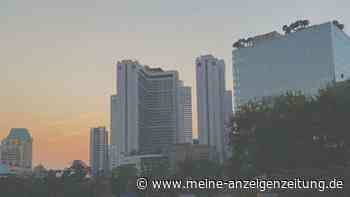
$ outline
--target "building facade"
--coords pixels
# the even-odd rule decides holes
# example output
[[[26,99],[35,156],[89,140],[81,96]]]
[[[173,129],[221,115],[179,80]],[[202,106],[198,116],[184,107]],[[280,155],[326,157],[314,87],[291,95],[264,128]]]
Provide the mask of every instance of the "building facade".
[[[24,128],[12,128],[8,136],[2,141],[1,146],[1,159],[0,157],[1,163],[8,165],[12,168],[16,168],[18,172],[23,172],[23,173],[31,171],[32,167],[32,138],[28,130]]]
[[[119,97],[116,95],[111,95],[110,100],[110,124],[111,134],[110,132],[111,140],[111,144],[109,145],[114,145],[113,149],[115,152],[117,148],[116,145],[118,141],[118,124],[120,124],[121,123],[117,123],[121,120],[121,117],[119,117],[120,113],[118,113],[120,109],[118,109],[118,105],[120,105],[119,101]],[[110,151],[112,155],[112,153],[114,151]]]
[[[190,160],[195,162],[208,161],[218,161],[219,157],[218,159],[215,148],[206,144],[198,144],[184,143],[182,144],[176,144],[170,147],[170,148],[167,153],[167,156],[169,160],[169,168],[171,172],[175,172],[178,170],[179,164],[183,163],[186,160]]]
[[[5,164],[0,163],[0,178],[5,178],[9,176],[14,175],[14,173],[10,171],[9,166]]]
[[[224,102],[223,100],[224,106],[224,128],[223,132],[225,132],[222,134],[224,139],[223,138],[225,158],[230,158],[232,155],[232,149],[230,145],[230,139],[231,126],[231,122],[233,115],[233,104],[232,91],[228,90],[227,89],[224,93]]]
[[[350,39],[339,26],[335,25],[333,21],[318,25],[308,26],[301,28],[294,32],[290,32],[285,34],[280,34],[275,31],[270,33],[249,38],[250,43],[248,46],[235,48],[233,51],[233,68],[234,90],[235,105],[246,103],[247,101],[281,94],[287,91],[300,91],[307,95],[313,95],[317,94],[319,89],[338,81],[349,79],[350,75],[350,56],[346,54],[350,51]]]
[[[95,176],[101,173],[105,173],[109,171],[109,163],[108,154],[109,156],[108,147],[108,132],[105,127],[98,127],[96,128],[91,128],[90,133],[90,164],[92,175]]]
[[[225,153],[225,148],[226,146],[224,138],[226,129],[225,128],[225,121],[227,118],[226,110],[232,110],[232,108],[228,109],[225,103],[229,94],[225,89],[225,64],[223,60],[218,59],[211,55],[204,55],[206,56],[201,56],[196,59],[196,69],[197,91],[198,132],[199,144],[206,144],[214,147],[219,155],[219,160],[222,161],[226,158]]]
[[[188,86],[183,86],[183,84],[181,81],[179,88],[179,102],[180,100],[179,107],[179,117],[180,125],[181,125],[179,129],[181,131],[183,131],[183,135],[177,143],[192,143],[192,92],[192,88]]]
[[[161,154],[146,154],[142,155],[139,155],[121,156],[119,166],[125,166],[123,165],[131,166],[135,167],[138,171],[139,174],[145,175],[149,175],[153,174],[154,175],[156,173],[155,170],[160,170],[160,168],[163,168],[168,169],[169,167],[169,162],[167,157]]]
[[[184,111],[180,94],[183,88],[185,88],[179,79],[177,71],[165,71],[159,68],[153,68],[139,64],[137,61],[129,60],[124,60],[117,63],[117,95],[111,96],[111,121],[112,137],[111,144],[115,146],[117,154],[125,156],[148,154],[158,154],[164,151],[170,145],[175,143],[184,141],[184,127],[188,128],[188,125],[184,126]]]
[[[117,167],[118,167],[118,164],[120,159],[119,157],[120,155],[118,154],[116,145],[110,144],[109,147],[108,152],[109,150],[109,160],[110,164],[109,162],[110,167],[109,165],[110,170],[112,170]]]

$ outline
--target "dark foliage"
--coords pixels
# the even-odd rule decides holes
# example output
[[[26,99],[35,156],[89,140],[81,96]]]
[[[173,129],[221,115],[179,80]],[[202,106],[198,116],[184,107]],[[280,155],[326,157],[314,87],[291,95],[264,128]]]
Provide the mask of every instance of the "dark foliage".
[[[289,92],[281,96],[261,99],[241,106],[233,118],[232,123],[231,143],[234,151],[231,164],[233,169],[238,169],[236,173],[252,176],[262,174],[281,174],[290,173],[296,175],[316,175],[321,173],[330,175],[335,172],[331,169],[347,168],[349,163],[350,143],[349,123],[350,111],[350,82],[346,81],[319,91],[319,95],[312,97],[307,97],[298,92]]]

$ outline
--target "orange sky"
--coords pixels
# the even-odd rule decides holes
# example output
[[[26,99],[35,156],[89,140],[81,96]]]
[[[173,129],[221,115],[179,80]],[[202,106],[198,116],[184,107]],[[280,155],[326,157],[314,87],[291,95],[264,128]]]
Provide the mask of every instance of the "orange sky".
[[[104,112],[91,112],[73,113],[68,116],[59,116],[53,112],[29,114],[25,114],[21,112],[0,113],[1,118],[6,116],[6,119],[0,119],[1,130],[0,135],[0,139],[2,139],[8,135],[8,133],[12,127],[26,127],[30,132],[33,138],[33,166],[34,166],[40,163],[49,168],[63,168],[68,166],[72,160],[83,160],[89,163],[89,127],[106,126],[109,131],[109,111]],[[105,101],[107,104],[109,101]]]
[[[34,139],[34,164],[42,163],[50,168],[65,167],[74,159],[88,160],[89,128],[99,126],[109,127],[109,107],[110,95],[115,93],[116,79],[114,61],[124,59],[137,59],[140,63],[164,68],[166,70],[178,70],[181,78],[186,84],[193,87],[193,111],[196,111],[195,93],[195,58],[201,55],[211,54],[226,61],[226,88],[232,90],[232,43],[239,39],[274,31],[281,31],[282,26],[301,19],[309,19],[313,25],[336,19],[345,24],[345,29],[350,23],[349,0],[330,1],[304,0],[287,1],[269,0],[252,2],[245,0],[215,2],[208,0],[147,1],[131,0],[98,1],[66,0],[55,1],[39,0],[27,1],[11,0],[1,3],[0,10],[0,124],[0,138],[6,136],[12,127],[24,127],[29,129]],[[265,13],[272,8],[276,8],[272,14]],[[192,117],[196,122],[196,116]]]
[[[88,113],[55,120],[42,116],[35,115],[33,116],[27,116],[14,113],[12,114],[7,114],[7,118],[8,123],[4,122],[0,122],[3,127],[0,133],[0,138],[6,137],[9,131],[16,121],[22,124],[17,126],[22,128],[24,124],[26,128],[28,128],[33,138],[33,164],[34,166],[40,163],[51,168],[60,168],[68,166],[69,162],[75,159],[80,159],[88,162],[89,129],[88,125],[100,125],[101,122],[107,122],[107,114],[101,113]],[[14,120],[13,122],[8,120]]]

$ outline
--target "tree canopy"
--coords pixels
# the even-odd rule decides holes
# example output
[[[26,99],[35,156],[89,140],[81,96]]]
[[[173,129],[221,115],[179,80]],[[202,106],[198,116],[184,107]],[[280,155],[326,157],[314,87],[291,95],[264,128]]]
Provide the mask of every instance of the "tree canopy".
[[[261,173],[278,173],[283,171],[298,172],[304,172],[305,169],[323,170],[335,167],[345,166],[350,162],[348,161],[350,136],[348,122],[350,115],[350,82],[346,81],[320,90],[318,95],[310,97],[306,96],[299,92],[288,92],[280,96],[265,98],[247,103],[239,107],[232,119],[231,125],[232,129],[231,138],[231,143],[233,150],[233,165],[239,166],[240,172],[244,171],[247,166],[251,166],[250,172]]]

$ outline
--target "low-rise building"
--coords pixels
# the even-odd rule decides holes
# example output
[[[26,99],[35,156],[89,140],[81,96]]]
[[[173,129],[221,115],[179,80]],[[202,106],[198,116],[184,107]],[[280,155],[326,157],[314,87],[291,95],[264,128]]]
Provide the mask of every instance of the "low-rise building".
[[[10,171],[10,169],[8,165],[4,164],[1,164],[0,162],[0,178],[3,177],[7,177],[13,175],[14,175],[14,173]]]
[[[33,176],[36,178],[44,178],[48,176],[48,170],[41,164],[38,165],[33,168]]]
[[[195,144],[186,143],[182,144],[176,144],[172,146],[166,154],[168,155],[169,163],[171,172],[172,171],[176,171],[178,164],[185,161],[187,159],[189,159],[195,161],[207,160],[218,161],[218,155],[216,151],[215,147],[210,146],[205,144]]]
[[[129,165],[133,165],[140,173],[145,174],[151,174],[153,170],[162,167],[168,168],[169,164],[168,163],[168,159],[166,156],[159,154],[149,154],[147,155],[135,155],[123,157],[120,158],[120,165],[118,166]]]

